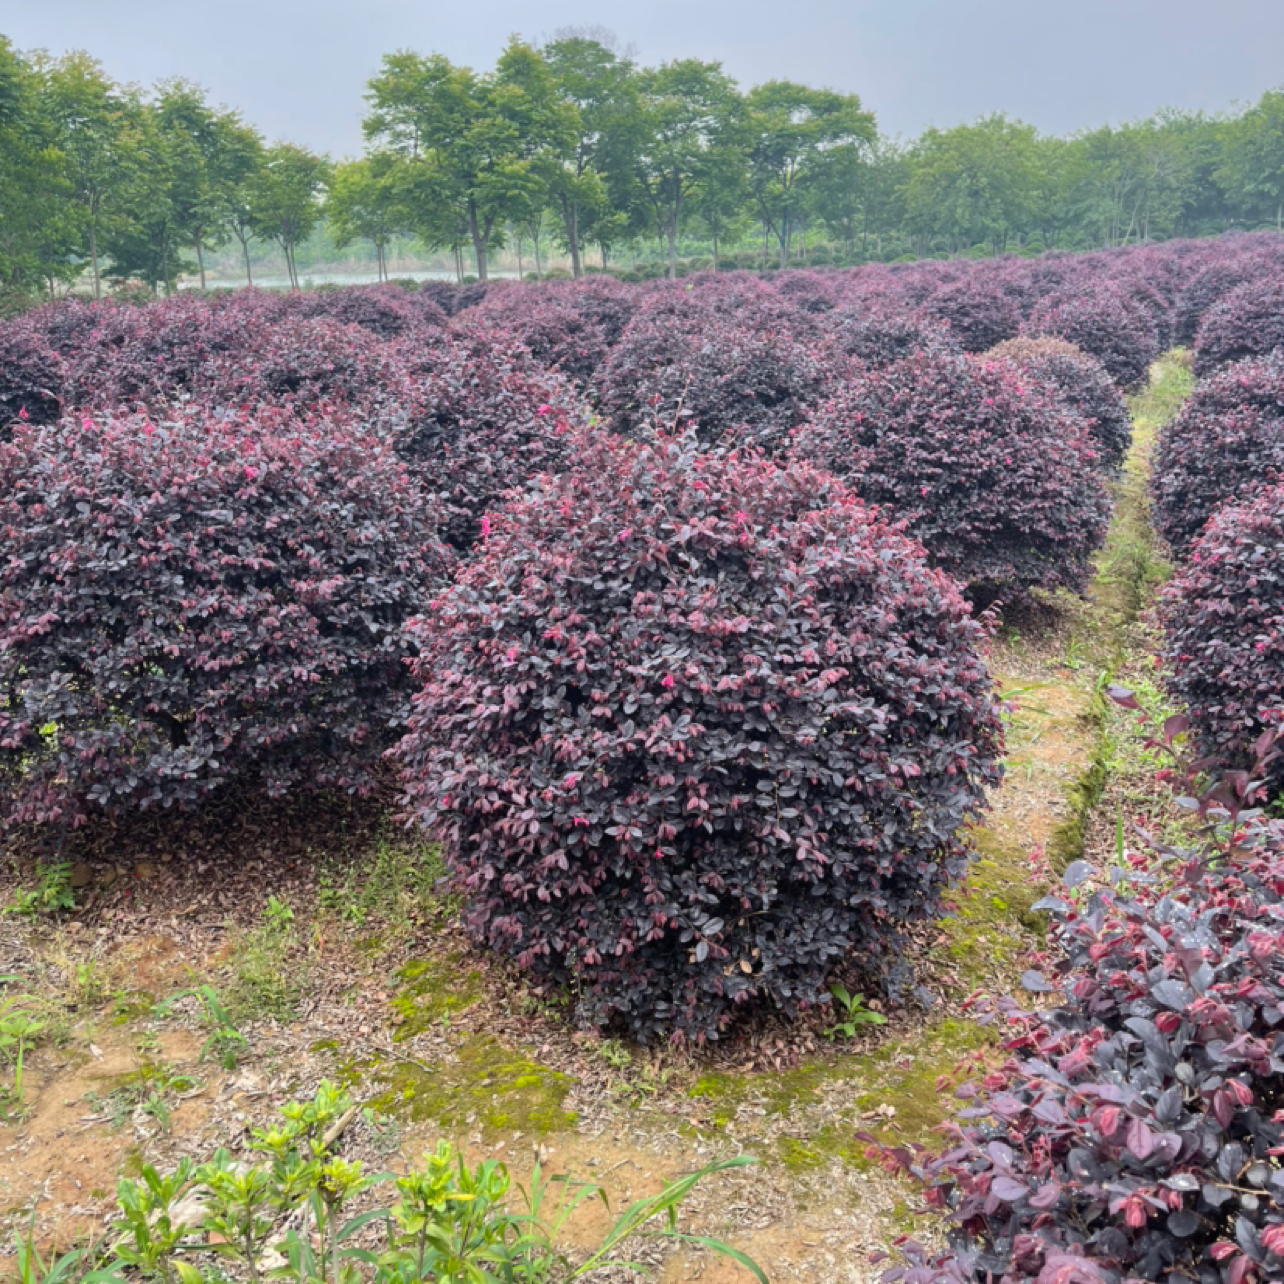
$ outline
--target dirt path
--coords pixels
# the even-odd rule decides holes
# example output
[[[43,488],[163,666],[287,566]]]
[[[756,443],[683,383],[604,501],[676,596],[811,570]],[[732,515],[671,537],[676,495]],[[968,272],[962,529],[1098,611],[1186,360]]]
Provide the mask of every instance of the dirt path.
[[[1099,684],[1138,650],[1136,615],[1156,579],[1144,508],[1146,453],[1155,424],[1143,416],[1111,535],[1089,598],[1008,625],[992,651],[995,680],[1009,702],[1007,778],[976,841],[982,859],[957,898],[956,913],[921,941],[924,979],[940,999],[929,1013],[897,1018],[880,1033],[835,1046],[823,1039],[819,1019],[805,1030],[769,1029],[703,1063],[570,1034],[549,1002],[467,948],[447,906],[432,903],[423,855],[383,837],[345,876],[291,858],[278,878],[269,863],[232,905],[213,900],[210,875],[179,862],[90,874],[89,911],[56,929],[11,918],[0,925],[0,973],[16,973],[41,1000],[50,1036],[29,1060],[25,1114],[0,1128],[0,1216],[12,1224],[39,1199],[44,1227],[62,1241],[100,1225],[118,1174],[241,1141],[282,1103],[329,1076],[377,1107],[384,1124],[353,1127],[344,1145],[381,1169],[418,1156],[445,1135],[474,1155],[503,1158],[524,1182],[538,1153],[548,1168],[602,1181],[615,1209],[716,1156],[748,1152],[762,1162],[698,1189],[683,1209],[684,1228],[724,1237],[757,1258],[776,1284],[873,1281],[868,1255],[915,1226],[913,1193],[869,1161],[854,1134],[864,1129],[890,1140],[925,1140],[953,1105],[948,1083],[988,1053],[992,1036],[963,1012],[968,994],[1011,989],[1039,928],[1028,908],[1042,891],[1048,868],[1077,855],[1094,829],[1110,741]],[[205,1037],[197,999],[160,1018],[153,1003],[182,986],[209,981],[233,1007],[251,1046],[241,1065],[230,1072],[199,1056]],[[646,1243],[633,1255],[657,1263],[662,1281],[745,1282],[743,1269]],[[567,1225],[567,1244],[592,1246],[610,1223],[605,1209],[590,1203]],[[268,886],[283,908],[263,915]]]

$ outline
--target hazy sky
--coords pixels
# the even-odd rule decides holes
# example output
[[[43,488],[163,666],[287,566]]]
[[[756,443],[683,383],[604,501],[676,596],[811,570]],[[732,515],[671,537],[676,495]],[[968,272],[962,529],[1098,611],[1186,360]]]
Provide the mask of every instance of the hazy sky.
[[[87,49],[118,79],[146,82],[177,74],[206,86],[214,99],[238,109],[271,139],[285,138],[339,155],[359,153],[363,87],[385,53],[401,48],[440,53],[481,70],[490,67],[511,32],[535,41],[564,25],[600,23],[635,45],[644,63],[689,56],[718,61],[745,87],[776,77],[858,92],[885,132],[913,135],[929,124],[948,126],[1000,109],[1053,133],[1144,116],[1161,104],[1219,112],[1284,83],[1284,0],[794,0],[654,0],[608,6],[581,0],[256,0],[0,0],[0,30],[20,49]]]

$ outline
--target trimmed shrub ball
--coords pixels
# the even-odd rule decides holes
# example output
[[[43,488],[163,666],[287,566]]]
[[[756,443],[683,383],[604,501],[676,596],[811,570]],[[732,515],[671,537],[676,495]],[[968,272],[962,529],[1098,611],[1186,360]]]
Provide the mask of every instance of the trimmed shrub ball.
[[[1266,481],[1284,480],[1284,351],[1265,358],[1236,363],[1218,374],[1200,381],[1176,417],[1161,429],[1156,446],[1152,486],[1156,526],[1178,556],[1183,556],[1218,507]]]
[[[310,316],[325,316],[342,323],[360,325],[381,339],[393,338],[425,325],[445,325],[448,320],[447,314],[426,295],[409,293],[399,286],[348,287],[331,290],[320,290],[308,296],[304,314]]]
[[[999,345],[990,351],[989,357],[1011,361],[1023,370],[1027,376],[1049,387],[1060,401],[1086,422],[1102,468],[1113,470],[1120,468],[1131,442],[1131,418],[1124,398],[1101,363],[1065,340],[1044,336],[1037,338],[1018,338]]]
[[[1164,655],[1174,696],[1187,708],[1202,750],[1228,767],[1251,766],[1250,745],[1265,728],[1284,720],[1284,486],[1273,484],[1218,510],[1192,548],[1187,562],[1165,592],[1163,619],[1165,634]],[[1284,787],[1284,762],[1277,758],[1270,770],[1271,791],[1277,795]]]
[[[17,321],[0,324],[0,432],[12,421],[24,421],[35,424],[47,423],[57,418],[61,411],[61,396],[66,378],[65,362],[31,326]]]
[[[1126,389],[1141,385],[1147,377],[1150,365],[1159,354],[1158,338],[1153,322],[1141,307],[1127,298],[1118,288],[1090,283],[1087,287],[1062,290],[1046,298],[1036,306],[1024,328],[1024,333],[1031,336],[1050,335],[1065,339],[1099,360],[1120,387]]]
[[[606,355],[609,345],[601,327],[577,308],[565,293],[524,286],[494,293],[476,308],[470,309],[463,320],[469,326],[482,325],[507,332],[521,342],[541,365],[556,369],[578,381],[588,381]]]
[[[635,442],[595,433],[582,439],[575,467],[503,510],[484,545],[414,628],[424,651],[413,667],[424,685],[399,751],[408,810],[438,839],[469,902],[468,921],[477,938],[542,978],[575,984],[581,1025],[622,1029],[638,1039],[715,1039],[739,1008],[762,1002],[790,1011],[825,998],[825,979],[845,958],[886,959],[903,925],[938,915],[942,890],[962,877],[970,857],[957,834],[999,777],[1000,720],[981,652],[982,629],[948,578],[927,568],[921,549],[861,504],[834,478],[803,464],[786,471],[756,453],[698,454],[692,437]]]
[[[827,317],[828,331],[837,350],[864,368],[880,369],[921,352],[944,354],[961,352],[960,346],[945,324],[925,318],[914,311],[878,306],[871,308],[863,303],[841,307]]]
[[[1022,316],[1017,304],[1001,288],[998,282],[985,282],[966,280],[942,290],[931,296],[922,306],[923,313],[948,325],[951,333],[963,350],[972,353],[984,352],[1001,342],[1015,337],[1020,332]]]
[[[1193,351],[1195,373],[1202,378],[1237,360],[1269,353],[1284,346],[1284,270],[1278,269],[1261,279],[1248,281],[1230,291],[1208,309],[1198,330]]]
[[[19,428],[0,449],[0,521],[7,553],[0,571],[0,668],[7,700],[0,710],[0,816],[9,823],[71,823],[147,808],[195,803],[233,782],[279,795],[298,787],[369,790],[406,711],[410,640],[403,627],[448,577],[449,557],[438,543],[427,503],[392,452],[375,438],[293,418],[213,419],[195,411],[180,420],[70,418],[41,429]]]
[[[1189,347],[1194,341],[1200,324],[1207,310],[1231,290],[1261,273],[1262,267],[1247,256],[1238,256],[1222,262],[1214,262],[1195,275],[1178,297],[1174,323],[1174,342]]]
[[[979,600],[1018,597],[1035,587],[1082,590],[1089,576],[1091,555],[1103,540],[1110,506],[1085,424],[1045,391],[1030,385],[1007,363],[957,356],[921,354],[881,370],[868,372],[837,392],[797,437],[798,453],[845,478],[870,503],[889,506],[925,546],[935,563],[960,579]]]
[[[637,314],[597,372],[593,386],[602,415],[619,434],[634,434],[657,427],[694,426],[702,442],[713,443],[731,434],[773,451],[786,448],[790,433],[799,426],[826,392],[828,364],[817,350],[761,319],[769,314],[750,308],[743,324],[717,307],[667,295]]]
[[[947,1222],[932,1248],[913,1242],[901,1248],[908,1266],[883,1277],[918,1284],[1142,1284],[1264,1284],[1284,1278],[1284,1199],[1275,1162],[1284,1146],[1284,1068],[1277,1054],[1284,992],[1284,954],[1278,942],[1284,907],[1284,826],[1248,820],[1236,836],[1234,857],[1156,863],[1128,854],[1140,868],[1073,906],[1055,895],[1040,904],[1053,913],[1050,941],[1055,973],[1027,973],[1027,985],[1065,997],[1003,1003],[996,1019],[1005,1031],[1000,1052],[976,1078],[953,1091],[965,1106],[949,1127],[945,1153],[934,1157],[913,1141],[881,1149],[888,1167],[903,1168],[926,1183],[926,1201]]]
[[[461,554],[472,548],[483,532],[483,521],[509,490],[525,486],[537,473],[563,471],[573,456],[573,435],[587,426],[590,413],[567,378],[536,365],[525,348],[488,331],[468,342],[451,339],[416,353],[412,372],[399,391],[374,413],[380,433],[388,437],[434,505],[443,538]]]

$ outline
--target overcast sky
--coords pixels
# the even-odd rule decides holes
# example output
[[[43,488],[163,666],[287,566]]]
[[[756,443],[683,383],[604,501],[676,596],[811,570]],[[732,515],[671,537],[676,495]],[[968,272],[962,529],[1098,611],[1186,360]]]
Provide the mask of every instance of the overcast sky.
[[[930,124],[947,126],[1001,110],[1054,134],[1143,116],[1162,105],[1219,112],[1284,83],[1284,0],[782,0],[646,0],[630,6],[567,0],[232,0],[197,4],[187,0],[0,0],[0,30],[20,49],[86,49],[117,79],[146,83],[176,74],[205,85],[215,100],[237,108],[270,139],[288,139],[340,156],[360,153],[362,92],[384,54],[400,48],[439,53],[482,70],[490,67],[511,32],[535,41],[566,25],[601,23],[635,46],[644,63],[688,56],[719,61],[745,87],[776,77],[857,92],[884,132],[912,136]]]

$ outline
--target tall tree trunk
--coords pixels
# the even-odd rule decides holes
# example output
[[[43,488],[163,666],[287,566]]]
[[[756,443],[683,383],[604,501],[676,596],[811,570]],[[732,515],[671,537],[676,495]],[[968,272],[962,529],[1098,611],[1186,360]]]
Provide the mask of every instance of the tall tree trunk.
[[[91,219],[89,226],[89,234],[93,275],[94,293],[95,300],[100,299],[101,295],[99,260],[98,255],[95,222]]]
[[[480,227],[475,206],[470,204],[468,211],[468,222],[470,235],[472,240],[478,273],[478,280],[484,283],[488,280],[487,267],[487,244]]]
[[[779,240],[780,246],[780,255],[779,266],[783,269],[788,266],[790,226],[789,225],[789,211],[786,204],[782,212],[781,227]]]
[[[457,280],[457,284],[463,285],[463,276],[462,247],[457,244],[454,248],[455,267]]]
[[[524,281],[524,271],[522,247],[523,245],[523,237],[520,230],[515,229],[519,275],[519,281]]]
[[[577,279],[582,275],[582,270],[578,229],[578,203],[568,200],[564,194],[561,198],[563,218],[572,267],[572,276]]]
[[[197,254],[200,277],[200,288],[204,293],[207,288],[205,268],[203,260],[203,253],[202,240],[199,234],[194,235],[195,248]]]
[[[718,244],[718,238],[716,228],[712,232],[712,270],[716,273],[718,270],[719,259]]]
[[[542,281],[542,267],[540,257],[539,238],[537,230],[532,230],[532,234],[533,248],[535,260],[537,283]]]
[[[676,279],[677,253],[676,249],[677,231],[677,219],[675,210],[673,217],[669,219],[666,226],[668,263],[668,275],[671,280]]]

